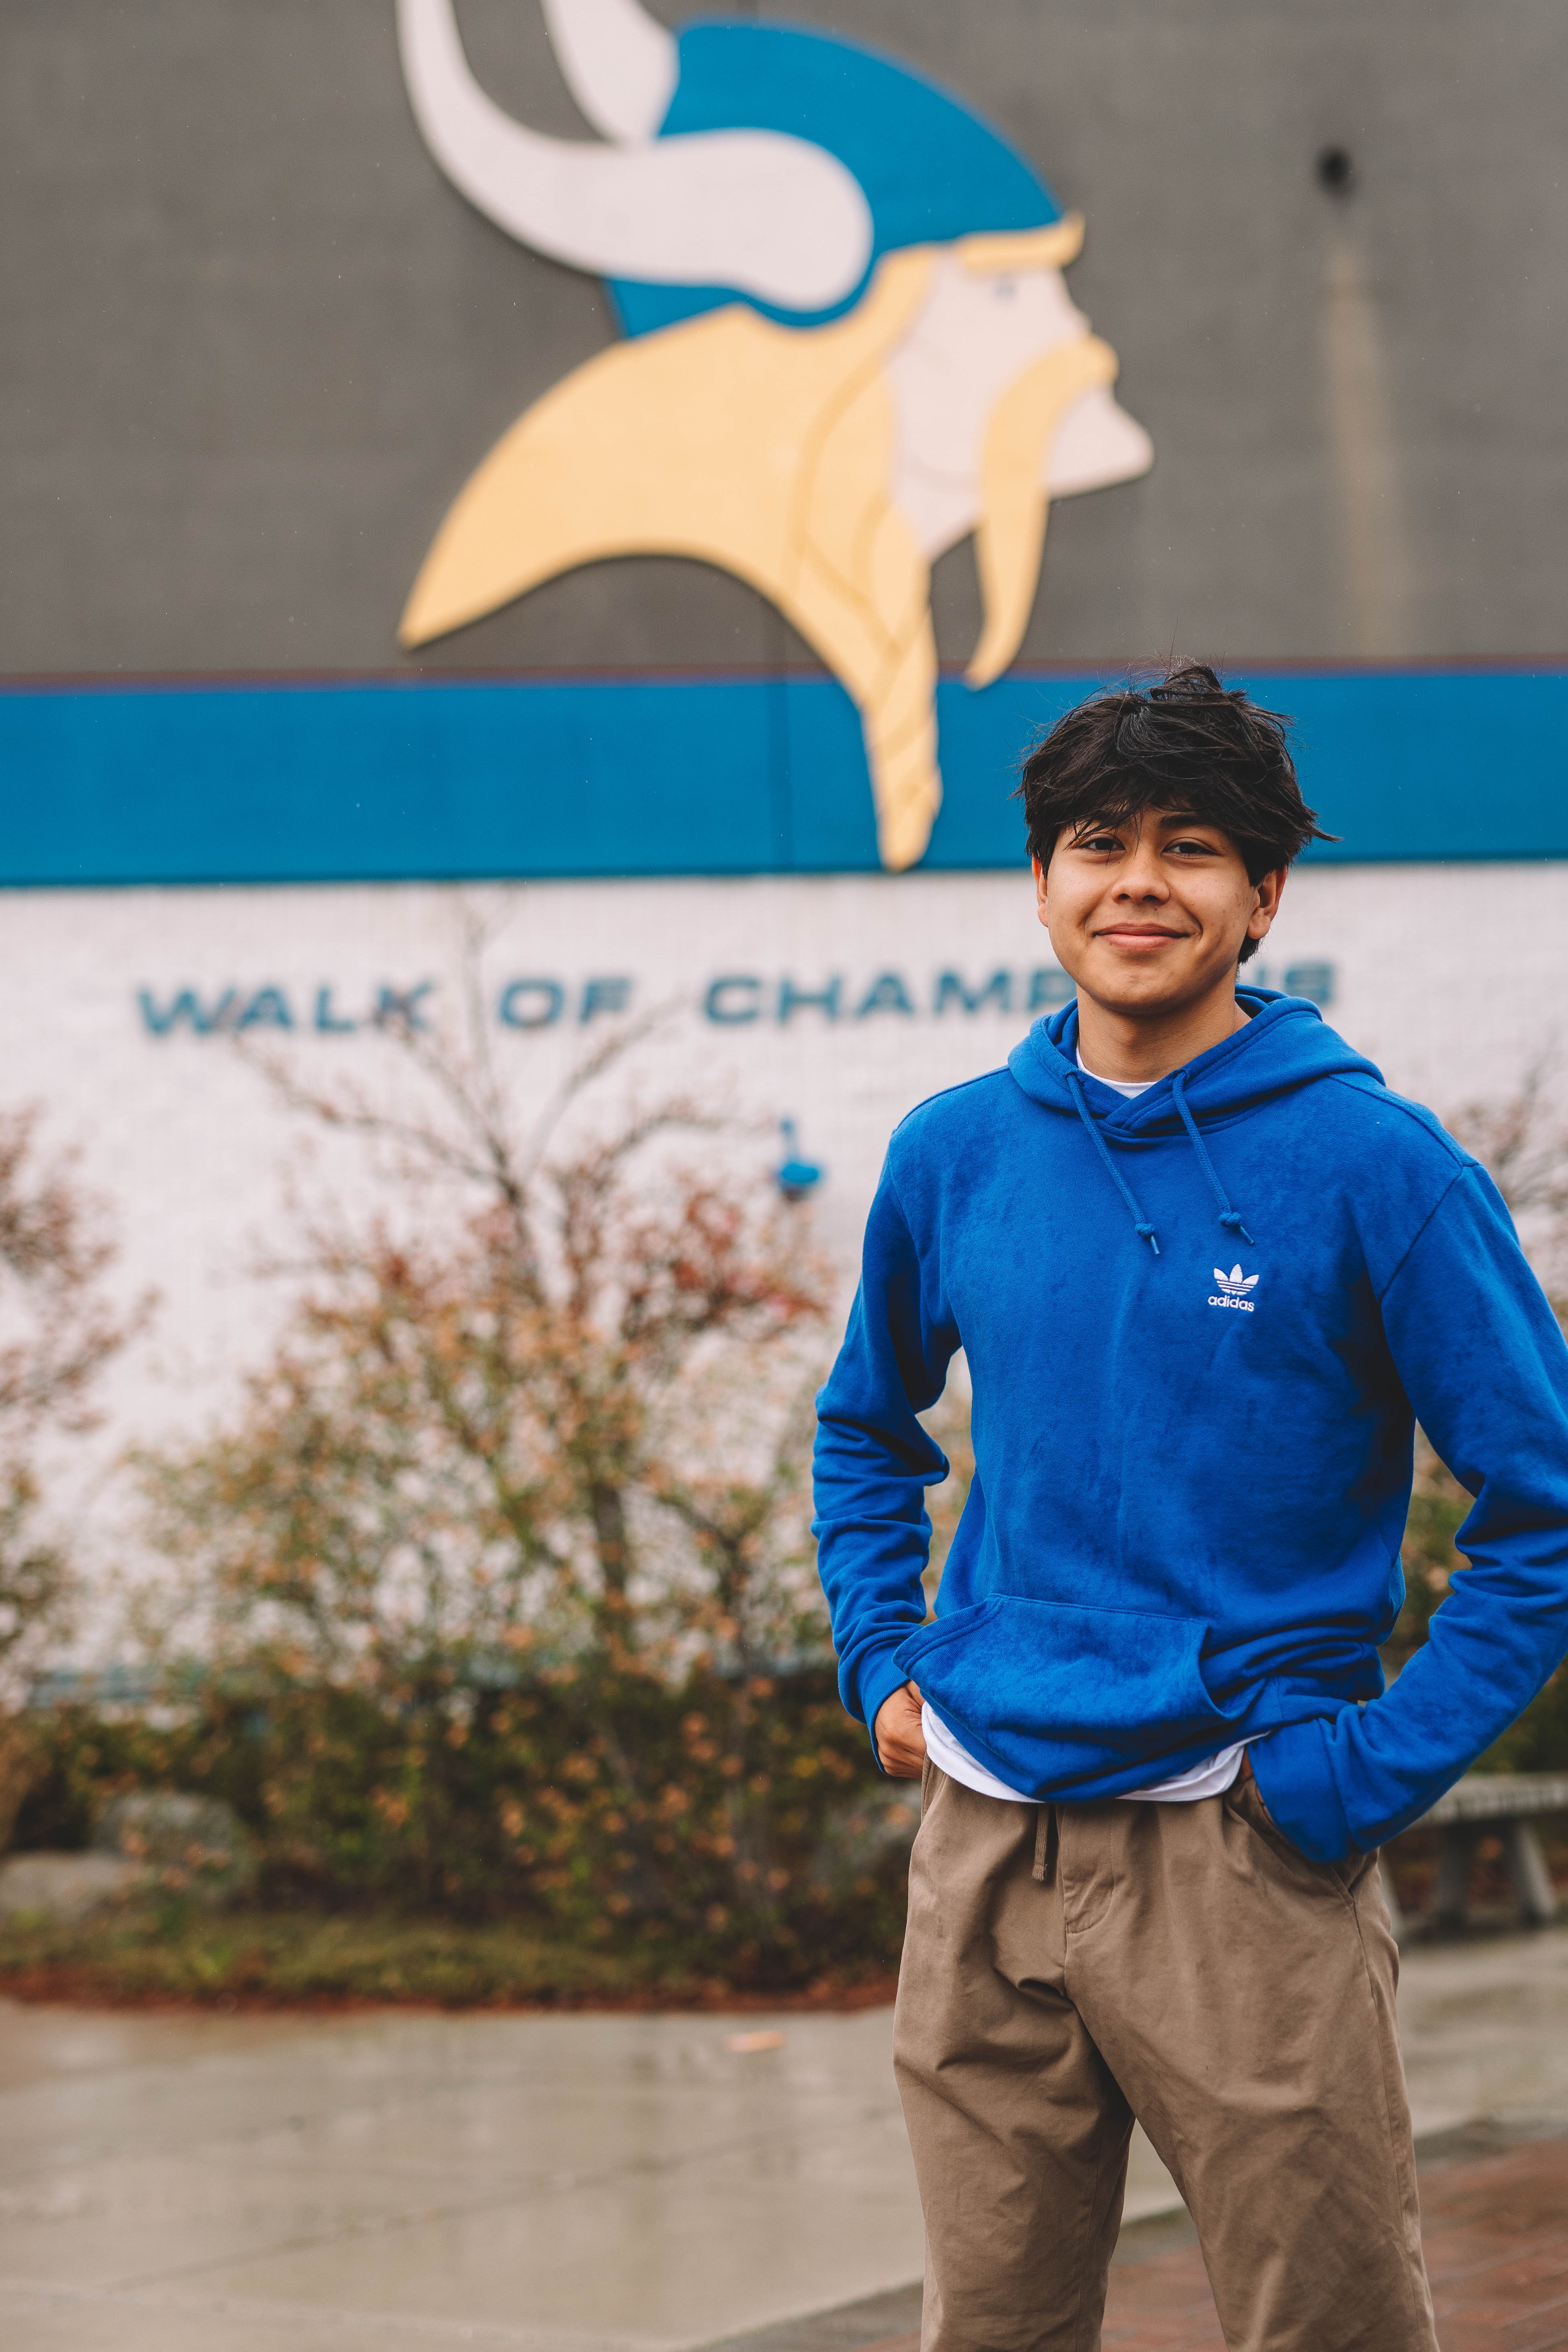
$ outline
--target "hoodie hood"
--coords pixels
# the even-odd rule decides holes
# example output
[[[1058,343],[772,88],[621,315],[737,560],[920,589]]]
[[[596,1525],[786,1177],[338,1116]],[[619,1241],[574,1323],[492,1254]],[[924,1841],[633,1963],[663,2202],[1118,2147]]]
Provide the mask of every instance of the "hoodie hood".
[[[1234,1238],[1254,1244],[1243,1210],[1233,1204],[1207,1149],[1199,1121],[1214,1129],[1321,1078],[1358,1074],[1381,1086],[1381,1073],[1323,1024],[1315,1004],[1270,991],[1237,989],[1237,1000],[1249,1015],[1245,1027],[1130,1099],[1078,1066],[1078,1010],[1076,1002],[1037,1024],[1008,1058],[1009,1071],[1030,1099],[1079,1119],[1140,1239],[1160,1255],[1159,1235],[1117,1159],[1117,1149],[1158,1144],[1184,1132],[1216,1207],[1218,1223]]]
[[[1314,1003],[1270,990],[1239,987],[1237,999],[1249,1016],[1247,1025],[1131,1100],[1078,1070],[1079,1018],[1076,1002],[1038,1021],[1008,1056],[1008,1070],[1024,1093],[1047,1109],[1077,1117],[1076,1087],[1081,1085],[1096,1123],[1125,1145],[1152,1143],[1184,1132],[1178,1094],[1202,1126],[1221,1125],[1285,1094],[1331,1076],[1356,1074],[1381,1087],[1383,1074],[1326,1024]]]

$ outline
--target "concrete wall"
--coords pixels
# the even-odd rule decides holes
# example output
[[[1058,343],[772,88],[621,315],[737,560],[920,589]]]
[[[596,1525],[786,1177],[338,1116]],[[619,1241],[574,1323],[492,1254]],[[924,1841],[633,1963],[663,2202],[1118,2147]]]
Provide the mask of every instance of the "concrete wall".
[[[782,1158],[776,1120],[794,1117],[802,1152],[826,1171],[811,1215],[846,1286],[852,1281],[861,1223],[890,1127],[925,1095],[1000,1065],[1038,998],[1064,996],[1024,877],[919,874],[902,877],[529,885],[468,893],[429,887],[7,894],[0,903],[0,1051],[7,1098],[44,1101],[52,1139],[83,1146],[82,1174],[110,1202],[125,1247],[119,1281],[161,1291],[159,1319],[116,1383],[114,1437],[191,1426],[232,1395],[241,1369],[258,1359],[292,1286],[257,1276],[261,1261],[297,1261],[302,1221],[326,1208],[353,1214],[393,1198],[384,1155],[334,1139],[288,1108],[229,1037],[197,1034],[191,1010],[253,1009],[244,1044],[315,1087],[354,1086],[370,1102],[405,1099],[399,1056],[370,1018],[384,990],[412,991],[436,1033],[457,1016],[464,922],[477,917],[489,933],[482,959],[484,1032],[521,1122],[527,1126],[572,1065],[633,1015],[664,1007],[668,1018],[592,1098],[592,1117],[611,1118],[630,1090],[645,1102],[681,1092],[737,1119],[730,1137],[692,1146],[760,1177]],[[1328,996],[1327,1016],[1404,1089],[1445,1109],[1507,1093],[1555,1034],[1568,985],[1568,877],[1558,864],[1444,869],[1307,869],[1292,877],[1280,919],[1254,971]],[[970,1011],[941,977],[954,972],[974,998],[999,970],[1013,979]],[[827,992],[837,978],[837,1010],[801,1000]]]
[[[1123,359],[1122,396],[1155,440],[1152,478],[1057,508],[1026,659],[1118,660],[1177,646],[1236,657],[1539,654],[1568,644],[1560,533],[1567,450],[1568,182],[1560,167],[1568,53],[1552,0],[793,0],[787,13],[881,46],[988,110],[1090,226],[1072,289]],[[475,461],[526,404],[613,333],[598,281],[534,258],[483,220],[441,179],[414,129],[397,66],[391,0],[11,0],[0,18],[0,672],[390,667],[396,614],[437,521]],[[525,667],[805,662],[784,622],[736,582],[692,564],[645,559],[570,575],[430,653],[430,666]],[[473,63],[497,99],[542,130],[583,136],[531,0],[461,0]],[[936,602],[943,656],[966,656],[979,617],[968,546],[939,566]],[[1356,184],[1338,198],[1317,184],[1313,158],[1335,142],[1353,156]]]

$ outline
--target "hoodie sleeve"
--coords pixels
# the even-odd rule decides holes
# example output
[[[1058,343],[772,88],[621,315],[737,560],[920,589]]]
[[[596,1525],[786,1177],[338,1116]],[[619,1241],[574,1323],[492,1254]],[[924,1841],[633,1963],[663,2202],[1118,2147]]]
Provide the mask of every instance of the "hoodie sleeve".
[[[1468,1561],[1431,1621],[1428,1640],[1381,1698],[1336,1717],[1292,1725],[1252,1751],[1260,1790],[1279,1829],[1312,1858],[1328,1861],[1375,1847],[1415,1821],[1529,1704],[1568,1651],[1568,1344],[1522,1253],[1506,1207],[1486,1173],[1473,1163],[1459,1171],[1385,1286],[1381,1301],[1385,1335],[1405,1389],[1431,1443],[1476,1502],[1455,1539]]]
[[[889,1171],[885,1168],[867,1223],[860,1283],[838,1359],[817,1401],[818,1425],[815,1452],[816,1533],[820,1573],[829,1606],[844,1706],[872,1727],[880,1706],[907,1678],[893,1664],[894,1653],[928,1614],[921,1576],[928,1557],[931,1528],[923,1490],[947,1475],[947,1460],[915,1417],[940,1398],[959,1333],[931,1299],[920,1255]]]

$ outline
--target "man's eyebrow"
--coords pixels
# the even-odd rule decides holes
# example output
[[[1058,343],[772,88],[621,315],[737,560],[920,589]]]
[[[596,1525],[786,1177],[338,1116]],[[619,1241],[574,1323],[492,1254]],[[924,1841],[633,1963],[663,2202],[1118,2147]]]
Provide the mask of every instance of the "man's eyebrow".
[[[1070,822],[1068,829],[1070,837],[1075,840],[1094,830],[1103,828],[1119,831],[1130,825],[1141,829],[1144,824],[1152,821],[1161,826],[1174,829],[1196,825],[1217,831],[1223,830],[1215,820],[1192,809],[1164,809],[1146,807],[1136,811],[1100,811]]]
[[[1224,830],[1216,820],[1194,810],[1160,811],[1158,820],[1162,824],[1173,827],[1197,826],[1218,832]]]

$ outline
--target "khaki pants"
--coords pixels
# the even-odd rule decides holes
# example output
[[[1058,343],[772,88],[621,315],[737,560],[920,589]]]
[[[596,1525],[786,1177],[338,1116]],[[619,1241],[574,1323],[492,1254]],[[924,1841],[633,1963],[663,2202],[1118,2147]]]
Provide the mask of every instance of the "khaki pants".
[[[923,2352],[1096,2352],[1134,2116],[1176,2180],[1196,2225],[1227,2347],[1247,2352],[1436,2352],[1394,2001],[1398,1960],[1373,1856],[1335,1867],[1308,1862],[1277,1832],[1248,1775],[1224,1796],[1191,1804],[1017,1805],[973,1792],[928,1764],[896,2018],[895,2061],[926,2220],[927,2258]]]

